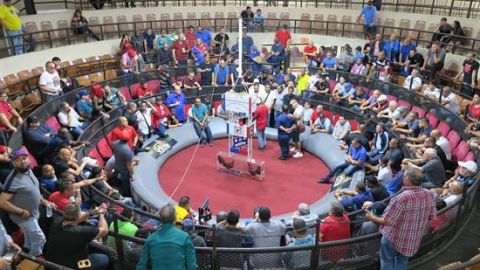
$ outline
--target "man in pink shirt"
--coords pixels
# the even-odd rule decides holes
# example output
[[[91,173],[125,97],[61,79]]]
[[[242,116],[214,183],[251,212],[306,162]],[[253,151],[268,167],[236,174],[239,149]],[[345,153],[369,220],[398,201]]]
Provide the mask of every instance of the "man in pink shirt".
[[[259,97],[258,96],[257,103],[257,107],[254,113],[253,117],[256,121],[257,137],[259,146],[258,147],[259,150],[264,150],[266,146],[266,138],[265,129],[266,129],[269,110],[269,108],[264,104],[264,100],[263,100]]]

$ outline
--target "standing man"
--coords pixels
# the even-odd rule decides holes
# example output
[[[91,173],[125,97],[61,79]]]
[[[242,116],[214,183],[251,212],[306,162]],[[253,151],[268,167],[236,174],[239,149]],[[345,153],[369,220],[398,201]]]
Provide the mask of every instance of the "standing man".
[[[24,53],[23,42],[23,35],[24,33],[22,29],[22,22],[17,9],[12,5],[11,0],[4,0],[4,5],[0,5],[0,22],[1,26],[5,29],[6,34],[10,41],[10,45],[12,49],[12,55],[19,55]]]
[[[368,37],[376,34],[377,14],[377,8],[374,6],[372,1],[368,1],[366,6],[362,9],[358,17],[357,18],[357,23],[360,23],[360,19],[363,15],[364,21],[364,26],[363,26],[365,37]]]
[[[186,98],[182,91],[180,87],[181,86],[176,83],[172,86],[174,86],[174,92],[167,96],[166,103],[167,106],[176,117],[177,119],[180,123],[184,123],[186,121],[185,112],[185,108]]]
[[[394,269],[407,269],[409,257],[412,257],[418,250],[424,234],[427,230],[429,220],[433,218],[436,214],[435,200],[431,192],[422,188],[422,172],[416,168],[408,165],[404,167],[403,188],[399,195],[393,197],[384,213],[383,217],[377,217],[369,212],[365,216],[371,221],[381,225],[380,230],[382,235],[380,250],[381,270]]]
[[[278,137],[277,139],[280,146],[281,152],[280,160],[285,160],[290,157],[289,152],[289,143],[291,136],[292,130],[296,127],[295,123],[288,115],[289,111],[289,107],[287,104],[283,104],[282,108],[282,112],[276,119],[276,126],[278,130]]]
[[[121,193],[124,197],[131,197],[131,193],[130,182],[135,180],[135,176],[133,168],[136,164],[136,160],[134,158],[134,153],[132,149],[128,146],[129,136],[127,131],[121,131],[119,134],[119,138],[113,143],[112,147],[115,160],[115,171],[117,175],[116,177],[119,182],[120,189]]]
[[[228,65],[226,65],[226,63],[225,59],[220,59],[218,64],[214,67],[212,75],[212,86],[216,87],[225,85],[225,87],[228,83],[228,75],[230,74]]]
[[[179,66],[186,66],[187,64],[187,59],[189,48],[188,50],[188,45],[186,41],[185,34],[180,32],[179,37],[175,42],[174,40],[172,47],[174,63]]]
[[[287,29],[288,27],[287,25],[283,25],[275,34],[275,38],[277,38],[279,42],[283,47],[288,48],[291,42],[291,38],[292,38],[290,33]]]
[[[428,78],[433,81],[435,81],[436,74],[443,69],[444,64],[446,55],[445,49],[441,48],[438,42],[434,42],[431,47],[427,54],[426,60],[424,62],[422,70],[427,70],[428,68]]]
[[[5,180],[2,193],[0,195],[0,208],[8,213],[11,220],[22,229],[24,236],[24,246],[29,250],[29,254],[33,256],[38,256],[42,255],[43,249],[46,239],[38,223],[39,213],[39,208],[41,204],[47,207],[56,208],[54,204],[42,198],[40,192],[40,184],[30,168],[30,161],[26,150],[21,149],[14,152],[12,163],[13,169]]]
[[[208,125],[208,109],[206,105],[201,102],[201,98],[195,98],[195,103],[192,109],[192,114],[194,127],[197,134],[200,139],[200,146],[203,147],[207,142],[210,146],[214,146],[212,140],[213,140],[211,131]],[[205,133],[205,136],[202,134]]]
[[[258,144],[258,149],[260,150],[264,150],[266,146],[266,135],[265,130],[267,126],[268,115],[269,113],[269,108],[265,105],[264,101],[261,97],[257,97],[257,107],[254,113],[253,117],[256,121],[256,125]]]
[[[160,228],[148,237],[144,246],[141,257],[136,269],[139,270],[144,270],[148,269],[150,264],[151,269],[167,269],[190,270],[196,270],[196,261],[195,250],[191,239],[189,235],[178,228],[174,224],[176,217],[175,208],[170,204],[161,207],[159,219],[162,224]]]
[[[478,82],[477,80],[479,67],[479,62],[474,58],[474,54],[472,52],[468,52],[465,59],[463,63],[463,69],[455,78],[455,80],[459,80],[463,76],[461,92],[473,98],[475,92],[474,90]]]
[[[39,78],[39,87],[42,93],[42,102],[47,103],[53,100],[62,95],[61,80],[53,62],[49,61],[45,63],[45,70]]]

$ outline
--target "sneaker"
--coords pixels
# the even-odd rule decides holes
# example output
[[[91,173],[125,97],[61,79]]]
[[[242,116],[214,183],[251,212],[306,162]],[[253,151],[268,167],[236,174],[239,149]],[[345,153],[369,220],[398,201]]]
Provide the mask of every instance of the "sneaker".
[[[303,153],[300,152],[296,152],[293,156],[293,158],[299,158],[303,157]]]
[[[213,143],[211,141],[209,144],[210,147],[213,147]]]
[[[283,156],[278,157],[279,160],[286,160],[287,158]]]
[[[330,179],[328,178],[323,178],[319,180],[318,179],[317,183],[328,184],[330,183]]]
[[[296,151],[296,147],[291,147],[290,150],[291,152]]]

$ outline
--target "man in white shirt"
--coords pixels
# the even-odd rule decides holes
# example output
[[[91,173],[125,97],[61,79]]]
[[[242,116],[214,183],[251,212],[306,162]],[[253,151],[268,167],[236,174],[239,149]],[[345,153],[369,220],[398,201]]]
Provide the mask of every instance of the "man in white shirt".
[[[266,97],[265,88],[265,87],[262,83],[261,85],[258,79],[254,79],[254,83],[253,85],[249,87],[249,94],[253,99],[255,102],[259,97],[262,101]]]
[[[311,76],[308,81],[308,90],[313,91],[315,90],[315,85],[319,80],[322,75],[321,76],[321,72],[318,72],[315,76]]]
[[[42,97],[44,104],[54,100],[62,94],[61,81],[60,77],[53,62],[49,61],[45,63],[45,71],[41,75],[39,79],[39,87],[42,93]]]
[[[448,109],[454,113],[459,114],[460,112],[459,106],[456,100],[456,94],[454,94],[449,86],[445,86],[443,89],[441,96],[441,103],[444,107]]]
[[[151,132],[150,131],[152,126],[151,117],[152,112],[156,112],[156,108],[148,101],[142,101],[140,106],[140,110],[136,111],[136,116],[138,125],[138,129],[140,132],[143,138],[149,136]]]
[[[406,89],[412,91],[419,91],[422,85],[422,80],[418,75],[418,69],[414,68],[412,71],[411,75],[408,76],[405,80],[403,86]]]
[[[303,157],[302,149],[300,141],[300,131],[299,126],[304,124],[303,123],[303,117],[304,109],[302,105],[295,99],[291,99],[293,100],[290,100],[290,104],[293,109],[293,114],[289,114],[289,118],[290,118],[294,119],[297,125],[297,129],[296,127],[292,132],[292,139],[295,144],[296,145],[289,150],[297,152],[292,156],[295,158],[299,158]]]
[[[424,90],[424,95],[432,99],[438,100],[440,93],[440,89],[438,89],[432,81],[428,83]]]
[[[436,139],[436,144],[442,149],[445,154],[446,158],[449,160],[451,160],[451,149],[450,144],[448,141],[442,134],[438,129],[435,129],[430,132],[430,136]]]
[[[69,129],[69,130],[75,138],[78,138],[83,132],[83,130],[90,124],[87,122],[81,122],[81,118],[77,112],[72,108],[70,106],[67,102],[62,102],[60,105],[59,112],[57,116],[59,121],[61,125]]]

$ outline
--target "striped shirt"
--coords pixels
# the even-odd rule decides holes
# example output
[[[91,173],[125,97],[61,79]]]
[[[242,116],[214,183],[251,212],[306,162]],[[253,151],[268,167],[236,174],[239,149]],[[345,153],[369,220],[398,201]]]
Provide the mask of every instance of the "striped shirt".
[[[435,201],[431,192],[420,187],[404,187],[399,195],[393,198],[386,209],[383,218],[387,225],[381,225],[380,231],[392,244],[397,251],[407,257],[411,257],[418,251],[422,238],[428,230],[428,221],[436,215]]]

